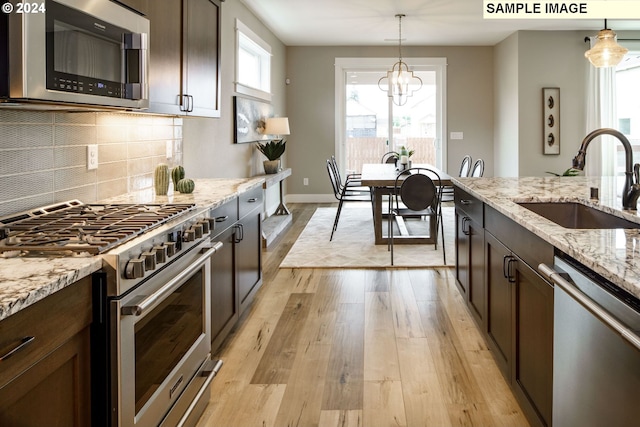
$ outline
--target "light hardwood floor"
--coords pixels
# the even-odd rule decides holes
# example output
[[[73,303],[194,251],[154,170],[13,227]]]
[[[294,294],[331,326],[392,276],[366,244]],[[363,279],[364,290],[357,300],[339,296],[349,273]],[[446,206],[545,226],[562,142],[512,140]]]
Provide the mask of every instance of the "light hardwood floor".
[[[200,421],[198,427],[389,426],[447,426],[516,427],[529,425],[499,371],[456,287],[451,269],[277,269],[280,263],[318,205],[297,204],[289,206],[294,216],[294,223],[287,233],[267,251],[263,251],[264,283],[248,313],[218,353],[225,363],[212,386],[210,403]]]

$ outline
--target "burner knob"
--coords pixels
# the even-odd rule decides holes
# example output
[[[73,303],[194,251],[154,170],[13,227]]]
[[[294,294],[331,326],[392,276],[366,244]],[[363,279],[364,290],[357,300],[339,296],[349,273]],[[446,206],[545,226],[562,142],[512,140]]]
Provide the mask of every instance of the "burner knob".
[[[144,260],[140,258],[132,259],[127,262],[124,273],[125,278],[130,279],[136,279],[143,278],[145,270],[144,265]]]
[[[156,256],[154,252],[150,251],[146,252],[142,252],[141,257],[144,261],[145,270],[150,271],[155,270],[156,266]]]
[[[166,242],[165,241],[164,246],[166,249],[166,253],[168,257],[172,257],[175,255],[176,251],[176,243],[174,242]]]
[[[195,237],[197,239],[199,239],[203,237],[203,225],[200,223],[198,223],[194,225],[190,228],[194,231]]]
[[[195,231],[193,228],[189,228],[191,229],[186,230],[183,235],[183,241],[187,242],[191,242],[195,240]]]
[[[155,254],[156,262],[159,263],[165,263],[167,260],[167,248],[164,246],[158,245],[160,246],[154,246],[152,250]]]
[[[211,230],[211,221],[213,220],[206,218],[208,219],[203,219],[199,221],[199,225],[200,223],[202,225],[203,233],[205,234],[209,234]]]

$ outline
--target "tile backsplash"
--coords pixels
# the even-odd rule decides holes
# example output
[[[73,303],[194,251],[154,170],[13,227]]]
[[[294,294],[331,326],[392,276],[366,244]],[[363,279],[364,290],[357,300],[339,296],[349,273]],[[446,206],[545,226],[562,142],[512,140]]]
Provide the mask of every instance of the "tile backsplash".
[[[6,215],[41,206],[72,199],[78,199],[84,202],[93,202],[129,192],[153,187],[153,174],[156,164],[167,163],[171,166],[182,164],[182,119],[174,117],[127,113],[103,112],[53,112],[10,110],[0,110],[0,216]],[[87,170],[87,147],[90,143],[98,145],[98,169]],[[172,158],[166,158],[167,144],[171,144]]]

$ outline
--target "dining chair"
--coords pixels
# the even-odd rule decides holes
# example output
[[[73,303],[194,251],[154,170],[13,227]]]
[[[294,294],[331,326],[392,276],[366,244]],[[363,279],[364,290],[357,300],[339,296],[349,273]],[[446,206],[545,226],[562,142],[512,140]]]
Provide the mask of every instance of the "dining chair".
[[[428,217],[430,221],[437,221],[432,229],[435,231],[434,242],[434,249],[438,250],[438,227],[439,225],[442,242],[443,261],[446,266],[446,259],[444,233],[441,202],[442,192],[441,178],[437,172],[428,168],[417,167],[408,169],[409,176],[405,170],[397,176],[393,193],[389,201],[388,239],[391,258],[391,265],[394,265],[394,223],[397,218]]]
[[[327,159],[326,163],[328,173],[335,197],[339,202],[330,238],[331,241],[338,225],[339,219],[344,202],[371,202],[373,212],[373,202],[371,190],[369,187],[358,185],[359,181],[355,178],[351,180],[347,177],[347,181],[341,182],[339,172],[336,166],[335,159]]]
[[[470,172],[471,168],[472,159],[470,155],[465,155],[462,160],[459,172],[459,177],[468,177]]]
[[[381,163],[396,163],[397,155],[397,153],[393,151],[391,151],[386,153],[382,156]]]
[[[465,155],[462,160],[460,166],[458,177],[468,177],[471,171],[471,167],[472,159],[470,155]],[[442,201],[453,201],[454,197],[454,191],[453,186],[444,186],[442,189]]]
[[[469,176],[474,177],[482,177],[484,172],[484,163],[483,159],[477,159],[474,164],[469,175]]]

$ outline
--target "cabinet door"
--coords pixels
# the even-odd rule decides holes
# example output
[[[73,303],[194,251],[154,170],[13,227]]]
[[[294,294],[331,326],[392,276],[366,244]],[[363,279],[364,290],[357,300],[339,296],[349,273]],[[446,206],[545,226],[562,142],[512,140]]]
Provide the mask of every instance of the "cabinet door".
[[[458,287],[463,295],[463,298],[467,298],[469,282],[470,266],[469,260],[470,244],[470,237],[468,229],[470,218],[463,212],[456,209],[455,213],[456,227],[456,244],[455,248],[456,254],[456,276]]]
[[[89,326],[87,327],[0,389],[0,425],[5,426],[37,427],[48,426],[62,426],[79,427],[91,425],[90,346]]]
[[[149,93],[149,112],[171,114],[183,114],[180,109],[182,76],[182,24],[181,20],[183,4],[181,0],[151,1],[148,10],[148,17],[150,21],[149,63],[149,80],[150,84]]]
[[[239,221],[239,223],[242,228],[242,237],[236,246],[236,266],[240,307],[241,314],[251,301],[254,294],[258,289],[262,281],[261,258],[261,219],[260,210],[255,210]]]
[[[486,270],[485,274],[487,290],[487,332],[489,339],[489,343],[494,350],[493,352],[498,365],[507,379],[510,381],[510,364],[512,357],[512,338],[513,334],[512,327],[512,286],[505,274],[509,259],[511,259],[511,252],[501,243],[489,233],[485,231],[485,260]]]
[[[220,20],[221,8],[218,0],[188,0],[185,15],[184,29],[186,37],[184,46],[185,52],[185,63],[186,77],[183,84],[184,94],[181,101],[189,104],[185,107],[189,115],[220,117]]]
[[[484,333],[486,329],[485,314],[486,296],[484,266],[485,261],[484,252],[484,231],[482,227],[475,222],[470,220],[466,227],[468,231],[469,247],[468,259],[469,269],[468,302],[471,311]]]
[[[515,271],[516,281],[514,285],[515,299],[515,357],[512,369],[513,383],[516,394],[520,394],[519,400],[530,404],[530,409],[523,405],[523,409],[529,412],[529,418],[540,419],[540,425],[551,425],[553,361],[553,287],[522,261],[518,260]]]
[[[213,239],[214,242],[222,242],[224,246],[211,257],[212,274],[211,295],[211,323],[212,351],[215,351],[220,345],[238,319],[238,302],[236,288],[236,275],[234,267],[234,249],[235,227],[230,227],[219,236]]]

